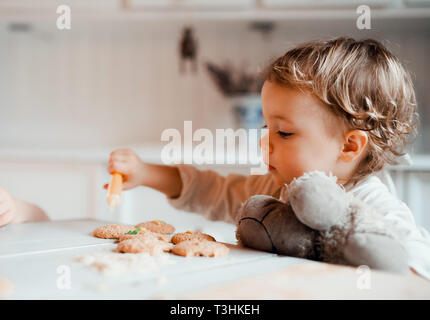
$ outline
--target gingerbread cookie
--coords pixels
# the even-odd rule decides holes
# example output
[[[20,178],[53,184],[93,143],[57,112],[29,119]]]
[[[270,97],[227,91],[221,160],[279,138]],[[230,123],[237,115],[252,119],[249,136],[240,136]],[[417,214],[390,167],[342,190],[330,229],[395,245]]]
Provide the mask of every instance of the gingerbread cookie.
[[[199,232],[197,232],[185,231],[187,232],[175,234],[171,239],[172,243],[177,244],[181,242],[191,240],[202,241],[206,240],[207,241],[216,241],[214,237],[210,236],[210,235]]]
[[[172,247],[172,244],[157,239],[151,236],[147,236],[149,237],[144,237],[132,239],[128,239],[120,242],[117,247],[120,252],[129,253],[140,253],[144,252],[148,253],[153,256],[162,254],[161,253],[170,251]]]
[[[136,227],[143,228],[153,232],[165,234],[169,234],[174,233],[175,229],[172,225],[168,224],[167,223],[160,220],[154,220],[152,221],[144,222],[136,225]]]
[[[135,229],[133,226],[117,224],[113,224],[109,225],[105,225],[97,228],[92,232],[95,237],[107,239],[116,239],[127,232],[129,232]]]
[[[216,257],[221,257],[227,255],[229,248],[223,244],[218,242],[203,240],[204,241],[190,240],[186,240],[188,241],[183,241],[174,246],[172,253],[182,256],[187,257],[195,256]]]
[[[118,238],[119,242],[130,239],[143,239],[147,237],[148,235],[153,237],[156,239],[166,242],[170,242],[170,237],[167,235],[150,231],[146,229],[142,228],[137,228],[139,229],[138,233],[126,233],[122,235]]]

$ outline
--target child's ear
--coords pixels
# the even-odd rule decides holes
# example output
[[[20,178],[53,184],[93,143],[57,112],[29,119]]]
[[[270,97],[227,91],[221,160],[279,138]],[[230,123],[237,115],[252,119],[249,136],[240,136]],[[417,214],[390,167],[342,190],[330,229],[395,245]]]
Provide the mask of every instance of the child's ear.
[[[361,130],[351,130],[344,134],[344,140],[341,153],[340,154],[340,159],[345,162],[350,162],[358,158],[366,148],[368,141],[368,137],[366,132]]]

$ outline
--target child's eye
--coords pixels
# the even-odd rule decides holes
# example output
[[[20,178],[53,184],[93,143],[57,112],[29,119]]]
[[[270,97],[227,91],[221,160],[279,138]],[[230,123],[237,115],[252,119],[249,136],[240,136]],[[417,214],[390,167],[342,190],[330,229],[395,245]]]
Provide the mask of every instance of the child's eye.
[[[265,124],[261,127],[263,128],[267,128],[268,127],[267,124]]]
[[[278,133],[280,137],[285,138],[286,138],[292,135],[294,133],[288,133],[280,131],[276,132]]]

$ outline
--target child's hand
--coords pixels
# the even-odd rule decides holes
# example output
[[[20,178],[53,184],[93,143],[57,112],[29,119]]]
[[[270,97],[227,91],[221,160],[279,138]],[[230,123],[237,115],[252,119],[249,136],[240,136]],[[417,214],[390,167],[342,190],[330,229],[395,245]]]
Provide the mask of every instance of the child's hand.
[[[144,164],[139,158],[132,150],[126,149],[119,149],[121,150],[116,150],[111,153],[108,166],[108,170],[111,175],[116,172],[123,174],[123,189],[125,190],[133,188],[137,186],[141,185],[144,177]],[[104,186],[105,190],[108,186],[107,184]]]
[[[0,227],[9,223],[12,221],[16,214],[16,205],[14,200],[10,194],[4,189],[0,186]]]

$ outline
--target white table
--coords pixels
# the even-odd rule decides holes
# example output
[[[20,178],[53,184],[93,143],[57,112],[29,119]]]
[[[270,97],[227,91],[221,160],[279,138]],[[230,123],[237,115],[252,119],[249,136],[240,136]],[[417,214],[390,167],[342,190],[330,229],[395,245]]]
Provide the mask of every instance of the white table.
[[[355,268],[337,266],[247,249],[229,244],[230,250],[228,257],[218,258],[207,258],[201,257],[185,258],[166,253],[173,264],[160,265],[157,272],[138,273],[128,272],[114,276],[103,275],[91,268],[76,261],[76,257],[89,253],[110,252],[116,247],[114,240],[97,239],[91,236],[92,229],[109,222],[92,220],[68,220],[70,221],[46,222],[11,225],[0,228],[0,277],[13,284],[14,291],[6,297],[12,299],[181,299],[186,298],[201,299],[244,299],[359,298],[421,298],[430,299],[430,282],[412,275],[405,277],[373,271],[371,275],[371,288],[362,288],[359,284],[360,275]],[[57,285],[60,277],[64,276],[64,268],[68,269],[70,277],[70,289]],[[186,226],[175,225],[178,231],[187,230]],[[160,274],[165,281],[160,281]]]
[[[223,258],[205,258],[201,257],[185,258],[166,253],[173,264],[161,265],[159,269],[161,274],[147,273],[141,274],[129,272],[114,276],[103,275],[91,268],[76,261],[76,257],[89,253],[108,252],[117,247],[113,240],[99,239],[91,236],[91,232],[98,226],[110,223],[109,222],[92,220],[71,220],[65,221],[9,225],[0,229],[0,276],[9,280],[15,288],[14,293],[7,298],[16,299],[76,299],[137,299],[176,298],[190,294],[262,272],[306,261],[284,257],[278,257],[273,254],[240,248],[230,244],[231,251],[228,256]],[[70,267],[71,284],[70,289],[59,289],[56,282],[62,274],[60,266]],[[160,275],[167,278],[167,282],[159,284]],[[177,230],[185,230],[177,226]],[[273,260],[277,263],[268,263]]]

